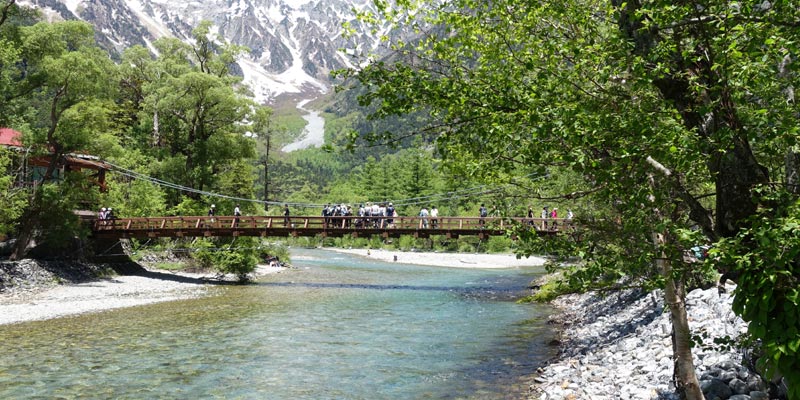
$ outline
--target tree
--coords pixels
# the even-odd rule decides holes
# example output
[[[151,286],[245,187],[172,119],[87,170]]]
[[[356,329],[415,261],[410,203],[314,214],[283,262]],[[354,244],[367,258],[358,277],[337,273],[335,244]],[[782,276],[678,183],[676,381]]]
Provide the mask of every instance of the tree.
[[[775,259],[774,241],[755,240],[763,231],[774,232],[779,225],[756,224],[797,200],[786,185],[772,181],[783,169],[786,150],[796,147],[797,117],[792,88],[796,86],[797,22],[799,9],[791,3],[732,3],[720,1],[665,3],[582,0],[550,2],[455,0],[444,5],[413,9],[415,3],[401,2],[396,10],[376,1],[380,15],[361,14],[362,19],[414,26],[422,37],[391,43],[394,56],[340,74],[358,81],[366,91],[359,101],[376,107],[375,116],[430,111],[431,124],[442,127],[436,145],[447,167],[475,177],[487,170],[491,180],[532,165],[544,168],[570,168],[582,177],[582,193],[609,207],[607,217],[587,225],[603,236],[589,236],[575,251],[587,257],[582,276],[588,281],[601,276],[626,276],[638,284],[667,287],[674,325],[676,387],[684,398],[702,399],[692,363],[683,302],[684,287],[692,268],[683,261],[683,253],[696,239],[733,245],[728,255],[706,265],[724,273],[746,272],[750,279],[763,281],[778,276],[798,284],[797,260]],[[800,379],[797,366],[800,319],[785,317],[778,326],[780,333],[751,326],[751,333],[770,344],[763,349],[778,371],[790,381],[793,398],[800,398]],[[763,319],[799,304],[795,290],[766,291],[767,286],[739,285],[736,294],[737,304],[749,304],[742,315],[751,322]],[[782,261],[770,273],[744,261],[756,254],[765,262]],[[762,299],[759,307],[752,307],[752,295]]]
[[[22,213],[25,201],[24,193],[19,189],[14,187],[14,182],[13,175],[5,173],[10,167],[13,154],[4,148],[0,148],[0,208],[3,212],[0,216],[0,237],[4,237],[13,231],[17,219]]]
[[[20,7],[15,0],[0,1],[0,94],[0,127],[17,126],[21,121],[17,118],[25,106],[25,102],[21,101],[27,92],[26,87],[19,84],[23,75],[19,74],[22,59],[21,36],[21,28],[32,25],[36,22],[35,17],[35,12],[31,9]]]
[[[64,164],[66,155],[70,153],[101,150],[96,144],[98,139],[105,139],[110,126],[109,121],[113,106],[107,99],[112,98],[114,92],[111,84],[115,71],[113,63],[94,43],[93,31],[88,24],[73,21],[54,24],[40,23],[20,29],[20,59],[25,61],[17,66],[23,78],[15,83],[16,91],[25,95],[26,109],[22,117],[27,122],[29,134],[24,137],[25,145],[33,149],[33,154],[47,159],[47,168],[39,183],[29,195],[28,204],[22,217],[16,247],[10,259],[17,259],[23,256],[31,240],[37,232],[52,229],[51,233],[75,224],[64,224],[61,220],[77,222],[71,208],[77,199],[68,195],[83,196],[87,192],[74,189],[68,185],[84,185],[81,181],[64,180],[65,187],[51,187],[60,185],[55,182],[56,173]],[[57,207],[48,201],[55,198],[66,207]],[[60,210],[62,218],[52,218],[53,210]],[[47,193],[61,193],[53,198]]]
[[[405,190],[406,197],[423,200],[427,194],[431,193],[433,180],[432,175],[432,168],[431,161],[423,149],[416,148],[411,150],[403,169],[404,171],[402,186]]]
[[[239,238],[216,238],[212,239],[202,238],[195,241],[188,246],[194,250],[192,257],[199,267],[205,269],[215,269],[221,274],[234,274],[240,283],[248,282],[249,278],[248,274],[254,271],[258,263],[261,249],[260,239],[252,237],[241,237]]]
[[[131,122],[132,127],[125,141],[153,158],[158,168],[152,172],[161,179],[203,191],[214,190],[216,182],[216,174],[228,170],[242,159],[255,158],[255,141],[246,133],[263,131],[270,115],[254,103],[246,87],[241,84],[241,78],[231,74],[230,67],[246,48],[225,43],[221,37],[210,35],[211,23],[203,20],[193,31],[191,44],[172,38],[162,38],[153,43],[160,56],[154,58],[143,47],[134,47],[124,52],[120,83],[125,113],[120,119]],[[179,193],[169,193],[168,205],[176,205],[182,201]],[[200,197],[199,192],[188,195],[197,201]]]
[[[119,217],[142,217],[164,215],[166,208],[165,193],[162,187],[150,181],[133,177],[131,172],[126,174],[112,174],[106,179],[110,190],[101,197],[100,204],[104,207],[110,207],[114,209],[114,214]],[[138,150],[126,148],[122,156],[115,158],[118,167],[128,170],[140,176],[150,176],[153,172],[151,158],[144,155]]]

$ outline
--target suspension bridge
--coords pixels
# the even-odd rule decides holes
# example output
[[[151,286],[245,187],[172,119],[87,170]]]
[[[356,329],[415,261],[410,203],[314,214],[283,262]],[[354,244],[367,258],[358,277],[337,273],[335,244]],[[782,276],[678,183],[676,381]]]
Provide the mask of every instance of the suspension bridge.
[[[345,236],[360,237],[380,236],[384,238],[395,238],[406,235],[422,238],[438,235],[454,238],[462,236],[477,236],[484,239],[490,236],[507,235],[512,228],[522,227],[541,235],[553,235],[564,232],[572,232],[574,227],[571,219],[487,217],[426,217],[410,216],[388,217],[332,216],[292,216],[288,218],[280,216],[170,216],[166,217],[152,217],[96,219],[91,222],[93,236],[98,239],[205,237],[229,237],[246,236],[269,237],[341,237]],[[208,197],[230,200],[237,202],[252,202],[268,205],[283,205],[305,208],[321,208],[323,205],[279,202],[241,198],[203,191],[154,178],[105,162],[106,167],[111,171],[133,179],[146,181],[158,186]],[[458,191],[408,199],[393,200],[396,206],[426,204],[444,199],[471,198],[495,191],[483,185]]]
[[[99,219],[92,222],[93,237],[100,239],[201,237],[231,237],[246,236],[269,237],[341,237],[345,236],[360,237],[380,236],[384,238],[395,238],[405,235],[422,238],[438,235],[454,238],[462,236],[477,236],[483,239],[493,236],[506,235],[510,229],[520,226],[533,231],[540,235],[553,235],[563,232],[572,231],[574,227],[571,220],[559,219],[484,217],[435,217],[368,217],[346,216],[327,217],[315,216],[212,216],[183,216],[179,217],[154,217]]]

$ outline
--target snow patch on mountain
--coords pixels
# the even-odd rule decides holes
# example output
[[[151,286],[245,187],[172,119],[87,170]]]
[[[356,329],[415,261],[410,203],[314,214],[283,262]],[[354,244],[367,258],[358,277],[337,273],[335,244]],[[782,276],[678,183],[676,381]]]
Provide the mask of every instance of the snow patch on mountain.
[[[77,11],[78,7],[83,1],[84,0],[68,0],[64,2],[64,5],[72,12],[77,15]]]
[[[299,94],[303,98],[316,97],[329,91],[332,84],[330,71],[352,67],[352,54],[372,52],[381,47],[381,37],[388,33],[389,25],[378,32],[371,31],[369,26],[355,21],[354,9],[361,10],[373,7],[371,0],[75,0],[19,0],[19,4],[38,8],[52,21],[78,18],[93,24],[98,35],[98,43],[112,53],[117,55],[129,47],[140,44],[157,54],[152,42],[163,37],[173,37],[191,41],[191,31],[202,20],[211,21],[215,30],[228,42],[250,48],[252,52],[243,56],[238,62],[245,83],[251,87],[257,101],[264,104],[270,104],[283,93]],[[351,39],[343,37],[343,25],[346,21],[358,30]],[[349,49],[348,55],[341,49]]]
[[[149,15],[145,10],[144,4],[138,0],[128,0],[126,3],[139,19],[142,24],[155,38],[173,36],[169,28],[160,23],[163,17],[163,16],[156,11],[154,16]]]

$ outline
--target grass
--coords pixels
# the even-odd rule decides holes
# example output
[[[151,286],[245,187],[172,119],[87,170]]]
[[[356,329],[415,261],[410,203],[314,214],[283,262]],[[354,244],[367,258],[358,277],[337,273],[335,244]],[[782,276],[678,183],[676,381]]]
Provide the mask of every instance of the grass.
[[[180,262],[160,262],[155,264],[155,268],[170,271],[181,271],[187,269],[186,263]]]
[[[564,294],[574,293],[576,291],[568,286],[569,285],[562,281],[563,275],[559,272],[554,272],[534,281],[532,284],[539,284],[539,286],[534,293],[519,300],[520,303],[529,303],[533,302],[542,303],[547,303]]]

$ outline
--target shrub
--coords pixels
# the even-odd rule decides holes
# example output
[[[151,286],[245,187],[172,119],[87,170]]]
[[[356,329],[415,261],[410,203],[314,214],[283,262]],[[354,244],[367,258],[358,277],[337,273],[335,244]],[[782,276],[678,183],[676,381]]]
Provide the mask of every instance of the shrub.
[[[491,236],[486,242],[486,251],[490,253],[498,253],[507,252],[511,245],[511,239],[507,237],[503,236]]]

